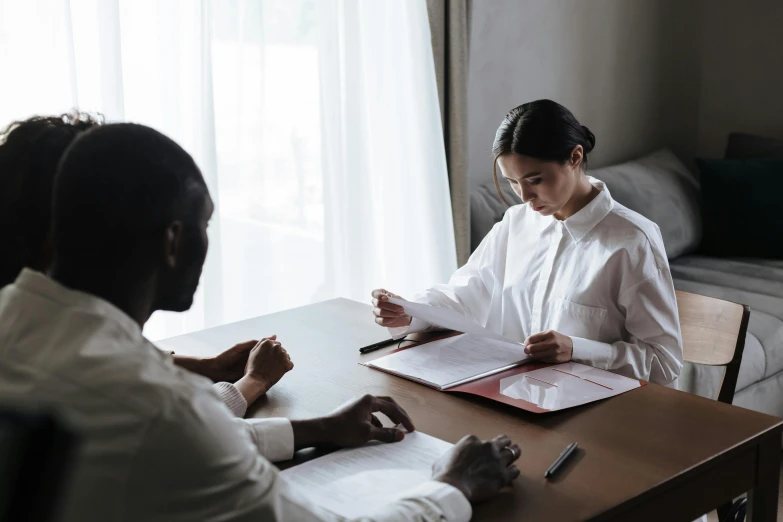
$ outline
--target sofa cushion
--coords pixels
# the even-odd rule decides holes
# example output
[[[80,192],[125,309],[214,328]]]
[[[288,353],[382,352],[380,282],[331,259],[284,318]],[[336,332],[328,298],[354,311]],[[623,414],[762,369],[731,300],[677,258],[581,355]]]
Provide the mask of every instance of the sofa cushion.
[[[475,250],[481,241],[496,223],[502,220],[505,212],[509,207],[499,197],[493,182],[489,182],[478,186],[472,190],[470,198],[471,233],[471,251]],[[508,182],[500,182],[501,189],[507,201],[513,205],[520,203],[520,199],[515,193]]]
[[[662,149],[636,160],[608,167],[590,170],[589,174],[605,182],[613,198],[623,205],[637,212],[656,223],[660,229],[668,258],[673,259],[697,249],[701,236],[701,216],[699,208],[699,188],[697,179],[669,149]]]
[[[670,265],[676,289],[749,305],[751,309],[748,331],[737,386],[737,392],[783,371],[783,261],[751,259],[714,258],[693,255],[674,260]],[[722,369],[699,365],[690,365],[685,368],[680,380],[680,389],[715,398],[721,383]]]
[[[783,242],[780,237],[780,232],[783,228],[783,215],[780,211],[780,195],[783,191],[783,158],[755,158],[741,160],[711,159],[696,159],[701,175],[701,211],[703,223],[703,237],[699,250],[700,254],[718,256],[736,256],[783,259]]]
[[[740,133],[730,133],[724,158],[731,159],[757,158],[766,157],[783,157],[783,141],[772,138]]]

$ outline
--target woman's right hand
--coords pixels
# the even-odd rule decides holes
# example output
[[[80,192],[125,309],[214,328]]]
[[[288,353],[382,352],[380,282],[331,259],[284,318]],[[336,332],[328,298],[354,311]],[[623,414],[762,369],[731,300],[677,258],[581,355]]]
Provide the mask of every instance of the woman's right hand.
[[[377,289],[372,291],[372,303],[374,307],[373,312],[377,324],[387,328],[406,327],[410,325],[412,320],[411,316],[405,314],[403,307],[389,302],[388,299],[392,297],[398,298],[401,297],[384,289]]]

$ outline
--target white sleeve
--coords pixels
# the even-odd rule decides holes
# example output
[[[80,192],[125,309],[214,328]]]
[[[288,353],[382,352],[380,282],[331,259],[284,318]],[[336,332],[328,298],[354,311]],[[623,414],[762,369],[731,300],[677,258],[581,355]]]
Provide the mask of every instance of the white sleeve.
[[[246,400],[234,384],[227,382],[218,382],[213,385],[213,387],[221,401],[226,405],[235,417],[244,417],[248,406]]]
[[[298,492],[295,484],[288,483],[268,460],[259,454],[260,447],[273,454],[273,437],[282,436],[281,447],[294,442],[289,423],[286,419],[259,420],[237,430],[240,420],[231,418],[228,411],[212,394],[200,391],[165,407],[163,413],[148,425],[140,447],[134,453],[126,483],[127,501],[122,507],[127,519],[154,522],[182,522],[194,520],[209,522],[248,522],[306,520],[336,522],[342,520],[329,511],[309,503]],[[467,521],[471,515],[470,506],[462,493],[447,484],[428,482],[412,490],[400,500],[382,507],[364,522],[400,522],[412,520],[424,522]]]
[[[451,308],[483,326],[487,323],[493,289],[497,286],[502,287],[502,280],[497,280],[504,271],[497,266],[505,263],[509,222],[507,212],[505,218],[494,226],[469,258],[468,262],[454,273],[447,284],[436,285],[416,296],[411,300],[437,307]],[[394,339],[408,334],[426,330],[433,326],[415,317],[409,327],[388,328]]]
[[[625,290],[620,296],[618,302],[626,311],[625,328],[630,337],[628,341],[605,343],[573,336],[573,360],[602,369],[615,371],[623,375],[659,384],[670,384],[676,380],[682,368],[683,353],[675,290],[669,269],[661,267],[656,274]]]
[[[278,462],[292,459],[295,450],[293,429],[290,421],[286,418],[265,418],[263,419],[234,419],[241,429],[245,431],[256,448],[259,454],[271,462]]]

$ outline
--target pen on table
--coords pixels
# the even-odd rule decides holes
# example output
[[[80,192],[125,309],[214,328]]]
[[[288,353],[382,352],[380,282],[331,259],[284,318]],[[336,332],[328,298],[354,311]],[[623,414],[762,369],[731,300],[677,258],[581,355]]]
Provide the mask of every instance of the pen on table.
[[[570,444],[566,448],[549,468],[545,473],[544,478],[550,478],[575,451],[577,447],[577,443],[575,442]]]
[[[402,339],[388,339],[383,341],[376,343],[360,348],[359,352],[363,354],[372,352],[380,349],[384,347],[397,342]]]

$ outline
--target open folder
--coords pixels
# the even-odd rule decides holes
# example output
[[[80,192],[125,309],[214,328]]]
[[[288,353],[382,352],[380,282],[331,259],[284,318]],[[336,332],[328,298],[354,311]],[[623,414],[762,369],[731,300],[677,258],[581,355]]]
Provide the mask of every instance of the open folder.
[[[574,362],[552,365],[534,362],[525,354],[523,345],[486,329],[451,309],[435,307],[394,298],[389,301],[402,306],[408,315],[419,318],[433,325],[465,333],[448,336],[412,346],[400,348],[387,355],[360,363],[372,368],[405,378],[445,392],[462,392],[477,395],[515,406],[528,411],[539,413],[560,410],[615,396],[642,386],[643,382]]]

